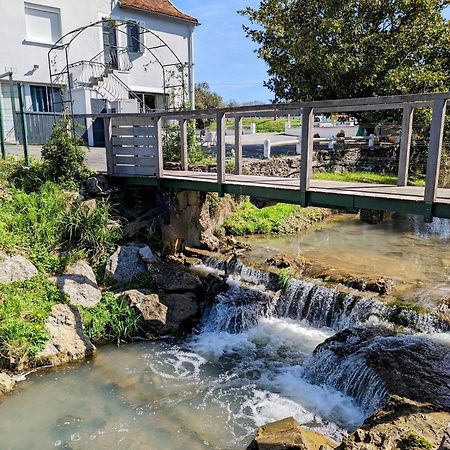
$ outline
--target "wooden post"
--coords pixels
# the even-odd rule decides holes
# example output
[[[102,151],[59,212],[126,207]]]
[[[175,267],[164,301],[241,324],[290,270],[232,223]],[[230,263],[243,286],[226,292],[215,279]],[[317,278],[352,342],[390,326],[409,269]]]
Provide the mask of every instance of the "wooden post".
[[[184,171],[188,171],[188,136],[187,123],[187,119],[180,119],[179,121],[180,129],[181,151],[181,170]]]
[[[411,105],[407,105],[403,110],[403,116],[401,136],[399,162],[398,177],[397,186],[408,186],[409,169],[410,149],[412,133],[413,115],[413,109]]]
[[[313,148],[313,140],[314,112],[313,108],[309,107],[305,107],[302,111],[302,128],[301,151],[301,161],[300,180],[301,202],[302,206],[307,206],[306,194],[310,187],[310,181],[312,174]]]
[[[112,141],[112,121],[111,117],[106,117],[104,120],[105,145],[107,165],[107,173],[111,178],[114,174],[114,159]]]
[[[447,100],[443,99],[439,99],[434,101],[430,136],[428,158],[427,163],[426,180],[424,200],[426,204],[431,205],[435,202],[439,177],[440,164],[442,145]],[[432,216],[427,218],[431,220]]]
[[[225,142],[226,120],[225,113],[222,112],[217,114],[217,181],[219,185],[224,184],[226,180],[225,169],[225,153],[226,147]]]
[[[242,117],[235,117],[235,175],[242,175],[242,166],[243,162],[242,149],[242,139],[243,125],[243,121]]]
[[[2,159],[6,159],[6,149],[4,132],[3,123],[2,105],[1,98],[0,100],[0,139],[1,155]]]
[[[19,104],[20,110],[20,117],[22,128],[22,135],[24,152],[25,166],[29,166],[30,164],[29,156],[28,135],[26,119],[25,114],[25,100],[22,83],[18,83]]]
[[[163,129],[162,124],[163,120],[160,116],[155,118],[156,132],[156,139],[157,161],[157,178],[159,179],[163,178],[164,169],[163,150]]]

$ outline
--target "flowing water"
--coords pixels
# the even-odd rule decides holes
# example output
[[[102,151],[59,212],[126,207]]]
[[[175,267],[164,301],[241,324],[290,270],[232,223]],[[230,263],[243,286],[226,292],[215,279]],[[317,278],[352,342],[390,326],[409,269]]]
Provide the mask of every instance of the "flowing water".
[[[337,331],[349,326],[391,322],[398,319],[391,308],[371,298],[356,300],[350,295],[306,281],[292,279],[284,293],[275,292],[273,276],[237,262],[228,267],[228,289],[217,296],[216,301],[206,313],[199,329],[186,339],[148,342],[125,346],[100,348],[95,358],[75,366],[33,374],[0,404],[0,449],[144,449],[157,450],[244,449],[260,425],[292,415],[302,424],[339,440],[346,431],[358,427],[367,415],[386,401],[387,393],[379,379],[368,369],[361,358],[353,357],[338,363],[327,352],[311,355],[314,349]],[[405,254],[422,255],[430,263],[446,257],[441,254],[448,236],[424,236],[424,228],[411,222],[406,232],[411,252],[398,245],[397,225],[391,224],[373,229],[386,255],[396,249]],[[319,254],[325,254],[325,235],[341,253],[345,247],[345,241],[350,238],[357,256],[360,252],[355,235],[361,235],[366,242],[370,240],[364,233],[365,227],[345,218],[340,225],[345,230],[339,234],[332,223],[306,239],[302,237],[277,238],[273,245],[283,241],[288,249],[295,245],[303,251],[315,245]],[[435,333],[426,337],[449,346],[448,329],[433,318],[406,312],[400,320],[414,332]],[[196,269],[223,274],[223,262],[211,259]],[[418,274],[423,263],[410,256],[402,271],[412,265]],[[432,248],[440,248],[441,256],[432,255]],[[375,256],[377,249],[374,243],[368,254]],[[448,280],[442,272],[439,277],[444,285]],[[427,251],[414,248],[421,242]],[[427,267],[427,273],[435,273],[435,269]]]
[[[434,219],[433,224],[424,224],[422,219],[416,216],[395,216],[378,225],[370,225],[363,223],[354,215],[341,215],[302,234],[283,236],[254,236],[241,239],[253,247],[248,255],[249,259],[259,263],[274,255],[302,256],[308,261],[335,274],[394,279],[396,286],[394,293],[418,301],[426,307],[439,299],[450,295],[450,220]]]

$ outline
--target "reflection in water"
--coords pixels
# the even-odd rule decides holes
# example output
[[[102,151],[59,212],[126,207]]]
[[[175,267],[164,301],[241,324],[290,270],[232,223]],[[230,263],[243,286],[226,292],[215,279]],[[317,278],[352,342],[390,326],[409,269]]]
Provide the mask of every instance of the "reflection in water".
[[[396,280],[396,293],[411,297],[419,297],[424,305],[428,301],[450,295],[450,220],[434,219],[433,224],[424,224],[421,218],[413,216],[406,217],[397,215],[378,225],[370,225],[363,223],[355,215],[340,215],[333,220],[325,222],[314,229],[298,235],[280,236],[257,236],[243,239],[254,247],[248,257],[262,263],[273,254],[282,254],[305,257],[308,261],[339,274],[351,274],[357,276],[384,277]]]

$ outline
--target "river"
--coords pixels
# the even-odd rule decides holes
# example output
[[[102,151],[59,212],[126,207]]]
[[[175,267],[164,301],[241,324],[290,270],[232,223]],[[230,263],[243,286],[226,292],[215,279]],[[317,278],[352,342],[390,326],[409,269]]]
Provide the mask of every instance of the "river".
[[[349,430],[356,429],[384,398],[382,390],[363,392],[356,400],[330,386],[316,383],[308,374],[314,362],[312,351],[321,343],[344,327],[371,320],[374,315],[388,321],[389,311],[369,300],[360,307],[338,309],[347,300],[335,291],[294,279],[283,295],[266,290],[264,275],[241,268],[230,273],[227,292],[219,295],[213,307],[206,312],[201,327],[183,340],[170,339],[129,345],[100,347],[94,358],[74,366],[43,371],[29,376],[12,395],[7,396],[0,407],[0,446],[2,450],[67,448],[74,449],[152,449],[156,450],[245,449],[259,425],[293,415],[300,423],[339,440]],[[441,231],[435,233],[411,222],[401,226],[392,222],[370,229],[347,216],[296,237],[264,238],[254,252],[254,258],[266,256],[268,248],[276,248],[278,253],[290,250],[313,253],[329,262],[335,251],[350,268],[352,251],[360,266],[371,255],[381,261],[400,258],[396,253],[406,254],[404,267],[377,265],[367,261],[362,270],[383,270],[402,279],[409,267],[415,267],[413,279],[427,279],[432,272],[434,281],[421,287],[432,294],[437,285],[448,289],[448,275],[430,265],[449,259],[447,235]],[[449,345],[448,333],[436,333],[436,324],[428,319],[418,322],[411,319],[412,326]],[[220,263],[211,262],[198,270],[220,272]],[[334,250],[326,255],[326,242]],[[359,244],[359,238],[367,245]]]

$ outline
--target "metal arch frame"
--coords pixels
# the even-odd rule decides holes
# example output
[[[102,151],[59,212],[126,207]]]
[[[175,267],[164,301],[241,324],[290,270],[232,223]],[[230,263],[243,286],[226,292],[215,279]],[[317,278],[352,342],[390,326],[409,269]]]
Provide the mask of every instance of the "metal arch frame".
[[[70,76],[70,72],[69,49],[72,43],[87,29],[99,27],[106,23],[114,23],[115,30],[125,35],[129,38],[137,39],[122,29],[124,25],[132,24],[136,25],[137,22],[132,20],[118,20],[110,18],[105,18],[85,26],[77,28],[65,34],[52,46],[48,52],[48,64],[51,87],[53,88],[62,84],[55,82],[57,78],[64,75],[67,76],[67,83],[69,96],[67,101],[62,100],[63,110],[65,110],[65,103],[69,103],[69,112],[71,117],[73,117],[73,103],[72,88]],[[182,103],[183,109],[186,109],[186,90],[185,75],[184,71],[185,65],[174,51],[159,35],[138,23],[141,31],[139,35],[149,34],[157,39],[162,44],[157,46],[149,47],[139,40],[139,44],[148,51],[161,68],[163,79],[163,89],[164,95],[166,98],[168,88],[182,88]],[[52,57],[54,52],[60,50],[64,50],[65,62],[65,67],[61,72],[53,73],[52,68]],[[173,85],[168,84],[167,67],[179,67],[181,72],[181,84]],[[175,63],[167,64],[163,64],[160,57],[153,51],[158,48],[166,48],[175,59]],[[55,102],[52,94],[51,99],[54,115],[55,113]],[[68,42],[63,42],[69,38]]]

